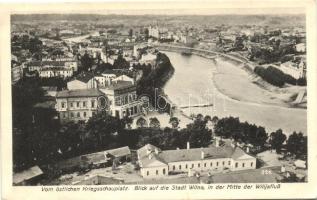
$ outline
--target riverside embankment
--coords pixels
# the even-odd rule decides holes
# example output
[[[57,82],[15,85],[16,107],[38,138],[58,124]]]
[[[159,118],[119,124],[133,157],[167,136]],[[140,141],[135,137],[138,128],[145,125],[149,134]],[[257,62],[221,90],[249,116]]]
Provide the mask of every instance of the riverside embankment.
[[[179,53],[180,51],[176,49],[159,48],[168,56],[175,70],[173,77],[167,83],[164,88],[164,91],[172,102],[177,105],[204,103],[214,104],[210,107],[196,108],[190,107],[183,110],[187,115],[201,113],[201,114],[222,117],[231,116],[238,117],[243,121],[247,121],[265,127],[269,132],[281,128],[286,134],[290,134],[294,131],[300,131],[306,134],[307,130],[307,114],[305,109],[290,108],[276,97],[274,99],[274,92],[269,96],[266,90],[249,81],[248,76],[251,76],[245,69],[242,62],[237,68],[237,63],[229,62],[221,57],[223,56],[214,52],[200,54],[199,51],[193,51],[193,55],[189,56],[184,56]],[[240,96],[249,97],[249,101],[243,99],[239,99]],[[231,96],[227,94],[234,91],[237,96]],[[262,96],[267,101],[273,101],[268,103],[263,101]]]

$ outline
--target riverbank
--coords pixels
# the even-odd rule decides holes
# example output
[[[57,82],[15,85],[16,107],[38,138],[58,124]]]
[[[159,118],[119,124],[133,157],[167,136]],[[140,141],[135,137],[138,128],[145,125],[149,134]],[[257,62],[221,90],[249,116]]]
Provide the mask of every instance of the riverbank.
[[[215,62],[220,62],[221,64],[216,64],[217,68],[214,72],[212,78],[217,90],[221,93],[234,100],[253,103],[271,105],[289,108],[293,108],[306,109],[307,105],[307,100],[306,96],[301,104],[293,103],[298,94],[306,90],[306,87],[300,86],[287,85],[281,88],[271,85],[258,76],[253,71],[256,64],[245,60],[241,60],[241,58],[234,55],[221,53],[198,49],[199,50],[192,50],[192,55],[196,55],[204,58],[211,59]],[[170,49],[170,47],[163,46],[162,48],[167,51],[181,53],[183,49],[172,46]]]
[[[168,82],[164,88],[165,92],[173,103],[177,105],[182,105],[192,103],[212,103],[214,106],[201,108],[193,108],[193,107],[181,109],[188,117],[192,114],[200,114],[213,116],[217,116],[220,118],[232,116],[240,118],[240,121],[245,121],[264,127],[269,132],[275,131],[280,128],[288,135],[295,131],[299,131],[305,134],[307,133],[307,110],[288,107],[286,106],[274,105],[263,103],[258,103],[234,99],[225,94],[217,88],[213,80],[213,76],[217,76],[218,70],[220,63],[214,59],[210,59],[195,55],[189,56],[182,56],[180,53],[168,51],[163,51],[169,58],[175,70],[173,77]],[[244,71],[241,65],[239,71]],[[248,82],[248,84],[255,85],[255,84]],[[231,62],[232,67],[236,67]],[[245,93],[242,89],[241,94]],[[239,80],[236,84],[240,84]]]

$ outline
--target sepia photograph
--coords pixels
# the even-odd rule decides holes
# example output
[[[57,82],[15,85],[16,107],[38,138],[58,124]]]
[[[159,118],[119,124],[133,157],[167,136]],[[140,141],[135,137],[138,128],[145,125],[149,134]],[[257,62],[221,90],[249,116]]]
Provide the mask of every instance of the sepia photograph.
[[[48,7],[44,11],[10,12],[9,21],[10,55],[7,62],[11,63],[10,104],[10,133],[6,133],[11,139],[12,176],[7,183],[12,188],[41,186],[43,192],[49,192],[54,186],[56,191],[76,191],[77,186],[84,186],[80,190],[94,191],[86,185],[119,185],[118,191],[132,185],[135,191],[145,190],[154,185],[158,188],[167,184],[172,190],[210,190],[214,184],[228,184],[225,189],[241,189],[239,184],[255,184],[256,189],[275,190],[288,183],[307,184],[313,174],[307,173],[310,168],[308,146],[311,134],[315,134],[316,130],[308,128],[308,98],[317,92],[309,89],[308,72],[317,66],[308,61],[307,22],[306,7],[286,7],[273,8],[217,8],[196,10],[168,9],[108,9],[104,6],[95,11],[65,10],[59,12]]]

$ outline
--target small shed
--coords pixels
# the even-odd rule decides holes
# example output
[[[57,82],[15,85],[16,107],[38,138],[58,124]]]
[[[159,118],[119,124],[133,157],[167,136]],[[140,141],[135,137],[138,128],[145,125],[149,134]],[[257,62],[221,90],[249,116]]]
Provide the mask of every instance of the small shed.
[[[43,171],[37,166],[34,166],[26,170],[16,173],[13,174],[13,185],[21,186],[24,185],[34,185],[38,179],[39,177],[43,175]]]
[[[128,146],[124,146],[126,147],[117,148],[117,149],[106,150],[105,153],[106,153],[108,158],[119,160],[121,162],[123,162],[130,161],[131,157],[131,152]]]
[[[294,164],[296,167],[297,168],[304,168],[305,170],[306,166],[306,162],[302,160],[299,159],[295,161]]]

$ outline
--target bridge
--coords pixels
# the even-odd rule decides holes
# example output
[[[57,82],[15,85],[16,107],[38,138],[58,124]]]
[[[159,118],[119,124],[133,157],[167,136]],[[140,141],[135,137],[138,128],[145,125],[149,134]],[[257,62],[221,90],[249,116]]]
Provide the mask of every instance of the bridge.
[[[302,90],[304,91],[300,91],[297,96],[294,102],[296,104],[300,104],[302,101],[306,93],[306,91]]]
[[[182,105],[176,106],[179,108],[183,108],[198,107],[209,107],[214,105],[210,103],[208,104],[194,104]]]
[[[168,44],[150,44],[153,46],[159,49],[165,50],[169,50],[173,49],[178,50],[190,50],[194,52],[207,54],[205,56],[210,59],[215,59],[221,56],[222,57],[238,62],[245,65],[245,67],[251,71],[253,71],[255,65],[251,62],[235,56],[223,53],[210,50],[203,49],[197,48],[188,47],[184,46],[180,46]]]

